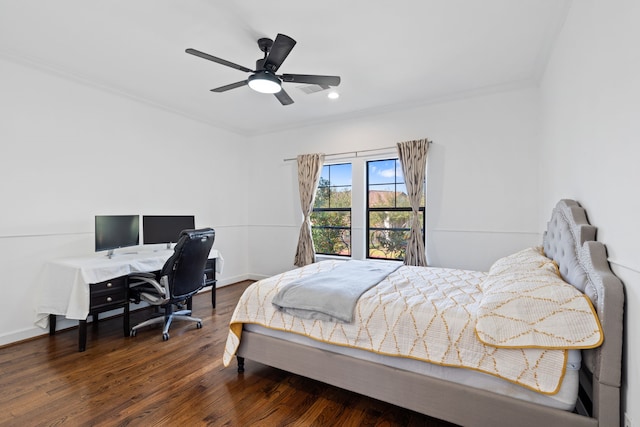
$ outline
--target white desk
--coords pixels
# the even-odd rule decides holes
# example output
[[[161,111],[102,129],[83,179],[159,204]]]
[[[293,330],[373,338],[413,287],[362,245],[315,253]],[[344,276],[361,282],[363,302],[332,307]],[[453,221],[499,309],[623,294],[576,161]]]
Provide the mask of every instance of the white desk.
[[[160,270],[168,258],[174,253],[173,249],[152,250],[136,248],[137,252],[133,253],[116,253],[111,259],[103,255],[98,255],[54,260],[46,263],[36,308],[36,319],[35,324],[46,329],[51,315],[61,315],[68,319],[78,320],[86,335],[86,321],[91,309],[91,285],[107,281],[124,276],[134,272],[148,272]],[[208,259],[216,259],[215,270],[221,272],[224,260],[216,249],[212,249]],[[127,335],[128,327],[124,327]],[[82,351],[83,347],[81,342],[80,346]]]

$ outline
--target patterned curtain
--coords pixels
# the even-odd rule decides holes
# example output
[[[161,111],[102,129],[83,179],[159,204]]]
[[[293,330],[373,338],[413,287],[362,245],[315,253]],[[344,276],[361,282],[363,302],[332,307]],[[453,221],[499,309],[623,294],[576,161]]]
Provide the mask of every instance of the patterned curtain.
[[[428,139],[424,139],[397,143],[398,151],[412,210],[410,234],[407,242],[406,253],[404,261],[404,265],[427,266],[424,240],[421,231],[421,224],[419,216],[419,210],[421,197],[424,193],[423,185],[425,178],[426,163],[429,144]]]
[[[324,160],[324,154],[307,154],[297,156],[298,176],[300,199],[301,207],[304,219],[300,229],[299,239],[295,256],[294,265],[301,267],[315,262],[315,253],[311,231],[310,215],[312,211],[317,187],[321,173]]]

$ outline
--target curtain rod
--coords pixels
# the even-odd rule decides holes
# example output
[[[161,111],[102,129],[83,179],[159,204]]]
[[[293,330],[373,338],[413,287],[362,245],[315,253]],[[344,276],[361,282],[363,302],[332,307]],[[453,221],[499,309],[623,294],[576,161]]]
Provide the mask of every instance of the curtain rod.
[[[368,152],[395,149],[397,148],[397,146],[394,146],[390,147],[386,147],[374,149],[359,150],[355,151],[350,151],[337,153],[325,154],[325,157],[334,156],[344,155],[349,154],[354,154],[357,158],[359,153],[364,153]],[[296,158],[285,158],[287,159],[283,159],[283,161],[293,161],[298,159]],[[429,145],[431,142],[433,141],[429,141]]]

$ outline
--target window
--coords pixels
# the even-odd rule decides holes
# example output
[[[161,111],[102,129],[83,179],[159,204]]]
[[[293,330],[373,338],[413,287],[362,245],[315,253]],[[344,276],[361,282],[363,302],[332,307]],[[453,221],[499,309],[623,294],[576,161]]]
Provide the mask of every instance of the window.
[[[352,181],[352,167],[350,163],[323,166],[314,204],[314,208],[311,215],[312,233],[316,254],[351,256],[351,225]]]
[[[400,260],[404,259],[411,223],[411,208],[399,159],[389,159],[385,160],[368,161],[366,170],[367,182],[367,207],[366,212],[367,242],[367,258],[374,258]],[[424,236],[424,216],[425,197],[423,193],[420,208],[420,221],[422,225],[422,235]]]

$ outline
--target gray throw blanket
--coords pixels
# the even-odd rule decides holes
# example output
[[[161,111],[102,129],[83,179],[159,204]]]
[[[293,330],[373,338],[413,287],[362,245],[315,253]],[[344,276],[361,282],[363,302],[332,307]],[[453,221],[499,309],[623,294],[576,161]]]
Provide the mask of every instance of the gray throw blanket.
[[[350,260],[329,271],[315,274],[292,282],[284,286],[273,298],[272,303],[277,309],[288,314],[304,318],[349,323],[353,321],[356,303],[362,294],[379,283],[390,274],[400,267],[401,263]]]

